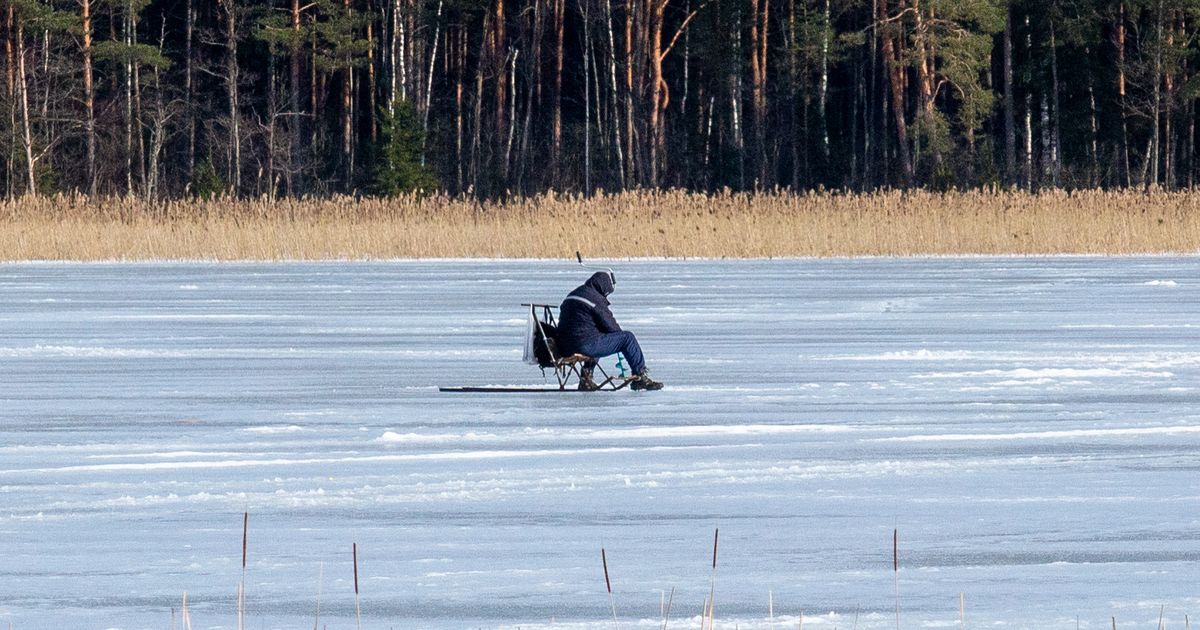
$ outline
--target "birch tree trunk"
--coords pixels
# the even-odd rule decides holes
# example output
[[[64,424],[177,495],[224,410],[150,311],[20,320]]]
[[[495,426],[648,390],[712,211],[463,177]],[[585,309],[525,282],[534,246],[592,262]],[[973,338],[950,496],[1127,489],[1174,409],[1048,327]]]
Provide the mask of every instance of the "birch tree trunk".
[[[165,133],[165,127],[167,115],[165,109],[162,96],[163,94],[160,69],[156,64],[153,71],[154,81],[155,105],[153,123],[151,130],[151,145],[149,155],[149,161],[148,178],[146,186],[146,195],[148,199],[154,199],[159,193],[159,161]],[[165,19],[160,26],[159,55],[163,54],[165,46],[166,32]]]
[[[395,63],[391,80],[393,98],[390,107],[391,113],[395,114],[395,102],[398,94],[399,100],[407,100],[408,64],[406,49],[406,31],[402,8],[402,0],[395,0],[393,7],[393,36],[392,47]]]
[[[610,98],[612,114],[611,118],[616,162],[619,176],[620,188],[623,190],[627,188],[626,172],[623,166],[625,162],[623,142],[621,135],[621,123],[619,113],[619,96],[617,78],[617,64],[611,0],[601,0],[603,4],[608,38],[608,60],[610,79]]]
[[[1088,80],[1088,92],[1090,111],[1090,129],[1091,133],[1089,146],[1091,162],[1091,171],[1089,179],[1089,185],[1094,187],[1099,185],[1099,148],[1098,143],[1099,133],[1098,116],[1093,77],[1089,71]],[[1085,57],[1091,59],[1090,48],[1085,47]]]
[[[1146,183],[1147,188],[1159,185],[1159,155],[1161,151],[1161,131],[1163,64],[1163,50],[1164,46],[1163,33],[1163,7],[1162,0],[1159,0],[1156,5],[1155,28],[1156,33],[1155,42],[1153,84],[1153,128],[1151,142],[1151,149],[1146,156],[1150,163],[1150,175]]]
[[[137,139],[137,149],[138,183],[141,187],[143,196],[146,192],[147,182],[145,136],[142,129],[143,123],[142,94],[140,76],[141,63],[133,63],[133,88],[134,106],[133,129]],[[137,35],[138,17],[135,12],[131,17],[132,35],[135,45],[137,42]]]
[[[22,143],[25,155],[27,182],[26,194],[37,195],[37,188],[35,166],[29,106],[27,78],[25,63],[24,28],[24,18],[18,18],[15,23],[15,55],[17,63],[17,82],[20,93],[21,109]]]
[[[483,123],[482,114],[482,105],[484,84],[485,56],[490,35],[490,14],[485,14],[481,31],[480,47],[477,59],[476,68],[473,122],[472,165],[471,171],[472,187],[475,195],[481,195],[480,184],[480,176],[482,168],[482,147],[481,128]]]
[[[1061,146],[1060,87],[1059,83],[1055,26],[1052,20],[1050,26],[1050,36],[1051,72],[1052,108],[1053,112],[1051,142],[1052,166],[1052,177],[1053,185],[1056,189],[1061,186],[1061,173],[1062,169]]]
[[[132,197],[134,193],[132,156],[133,156],[133,85],[132,54],[126,57],[124,67],[125,107],[124,111],[125,153],[126,195]],[[127,0],[123,20],[123,40],[127,50],[131,49],[133,41],[130,24],[132,11],[132,3]]]
[[[1027,189],[1032,191],[1034,185],[1033,172],[1033,131],[1032,127],[1033,109],[1032,90],[1027,90],[1025,96],[1025,171],[1024,176]],[[1026,32],[1025,47],[1026,59],[1031,59],[1032,39],[1029,16],[1027,14],[1024,21]]]

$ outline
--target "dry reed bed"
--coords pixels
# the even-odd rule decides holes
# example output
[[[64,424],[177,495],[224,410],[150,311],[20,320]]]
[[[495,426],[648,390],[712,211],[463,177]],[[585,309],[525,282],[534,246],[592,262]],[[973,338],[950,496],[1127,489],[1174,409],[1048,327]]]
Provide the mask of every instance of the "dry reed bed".
[[[966,192],[942,193],[889,191],[863,194],[821,193],[698,194],[667,190],[584,197],[550,194],[496,204],[444,197],[379,199],[166,201],[148,202],[132,199],[89,200],[75,195],[0,201],[0,260],[133,260],[160,259],[273,260],[284,259],[376,259],[422,257],[568,257],[578,249],[593,257],[750,257],[963,254],[1136,253],[1200,251],[1200,195],[1184,192]]]

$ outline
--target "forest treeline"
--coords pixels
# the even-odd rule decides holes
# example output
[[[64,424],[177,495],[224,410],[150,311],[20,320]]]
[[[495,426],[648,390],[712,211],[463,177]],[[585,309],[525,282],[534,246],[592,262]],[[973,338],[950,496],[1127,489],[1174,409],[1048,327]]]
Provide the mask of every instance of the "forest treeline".
[[[63,192],[169,199],[191,195],[312,196],[433,190],[491,198],[545,192],[672,188],[715,190],[1020,187],[1043,188],[1191,187],[1196,180],[1196,105],[1200,92],[1200,0],[255,0],[0,0],[4,82],[0,98],[0,151],[5,195]]]

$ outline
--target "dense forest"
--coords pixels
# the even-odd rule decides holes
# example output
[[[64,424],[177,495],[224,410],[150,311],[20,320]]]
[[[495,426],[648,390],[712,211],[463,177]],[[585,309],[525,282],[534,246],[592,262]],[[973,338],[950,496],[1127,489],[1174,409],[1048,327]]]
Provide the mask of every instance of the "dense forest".
[[[0,0],[4,79],[0,100],[0,159],[4,194],[70,192],[155,198],[224,194],[267,197],[436,190],[491,198],[544,192],[671,188],[710,190],[1026,187],[1189,187],[1196,183],[1196,103],[1200,95],[1200,0],[256,0]]]

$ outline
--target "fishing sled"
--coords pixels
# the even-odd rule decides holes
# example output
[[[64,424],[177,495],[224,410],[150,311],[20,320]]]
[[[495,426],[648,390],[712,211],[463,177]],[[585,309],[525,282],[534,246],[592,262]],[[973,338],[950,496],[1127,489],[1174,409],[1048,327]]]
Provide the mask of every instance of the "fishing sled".
[[[556,320],[554,314],[554,306],[542,304],[521,304],[529,309],[529,328],[526,340],[524,358],[526,363],[539,366],[545,376],[546,370],[552,370],[558,387],[439,387],[441,392],[474,393],[527,393],[560,392],[614,391],[622,390],[637,378],[633,376],[609,375],[594,358],[577,353],[564,357],[558,349]],[[578,386],[584,366],[590,362],[594,364],[593,378],[597,386],[595,390],[580,390]]]

